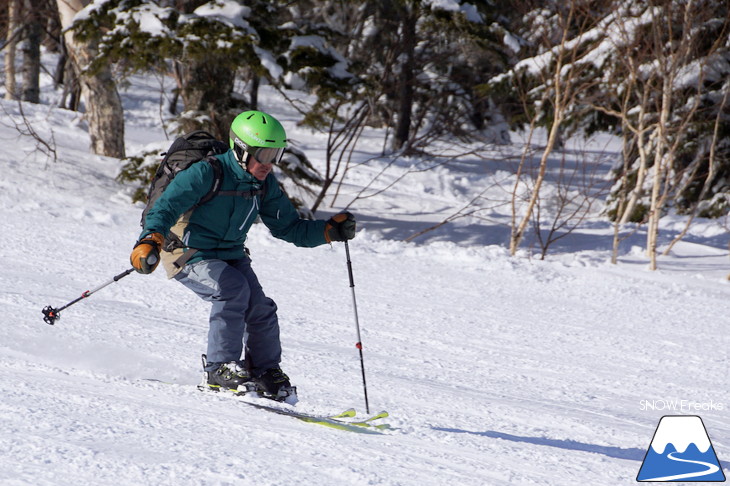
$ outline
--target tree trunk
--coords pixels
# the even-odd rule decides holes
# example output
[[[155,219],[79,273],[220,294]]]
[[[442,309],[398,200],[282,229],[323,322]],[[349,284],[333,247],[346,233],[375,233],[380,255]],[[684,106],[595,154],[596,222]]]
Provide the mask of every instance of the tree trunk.
[[[654,141],[652,135],[647,143],[646,138],[647,129],[646,122],[646,110],[651,101],[651,92],[650,83],[647,82],[642,94],[638,117],[638,126],[636,130],[637,140],[637,148],[639,155],[640,166],[637,170],[637,176],[635,185],[624,210],[623,215],[617,215],[617,219],[620,216],[620,224],[627,224],[631,219],[637,204],[644,192],[643,188],[648,170],[648,164],[650,144]]]
[[[209,57],[205,59],[192,59],[178,63],[176,72],[179,77],[178,83],[185,113],[180,121],[184,132],[202,128],[212,132],[218,139],[228,140],[230,124],[233,118],[231,111],[231,95],[234,85],[235,73],[223,63],[216,62],[215,55],[211,52]],[[206,121],[201,123],[201,119]]]
[[[19,4],[20,0],[8,0],[8,22],[6,39],[7,43],[5,50],[5,86],[6,90],[5,95],[5,100],[12,100],[16,99],[17,92],[15,76],[15,58],[19,25]]]
[[[393,148],[397,150],[402,148],[409,141],[412,116],[412,111],[414,94],[415,68],[416,24],[418,15],[415,4],[411,10],[406,7],[401,27],[402,29],[402,40],[404,60],[401,66],[401,72],[399,78],[399,105],[397,123],[393,143]]]
[[[556,85],[555,105],[556,115],[550,130],[546,146],[543,151],[541,158],[537,177],[534,184],[529,202],[519,225],[515,228],[513,227],[510,240],[510,255],[515,255],[524,235],[526,229],[539,198],[541,186],[544,181],[549,157],[552,152],[559,137],[560,125],[562,123],[563,109],[559,89]]]
[[[99,155],[121,158],[125,157],[124,138],[124,116],[121,102],[110,66],[105,66],[91,73],[86,70],[97,52],[97,47],[95,41],[85,42],[76,41],[72,31],[66,30],[72,25],[75,15],[88,4],[91,0],[57,0],[62,26],[65,31],[64,37],[68,53],[78,77],[81,88],[81,96],[84,101],[89,132],[92,152]]]
[[[260,76],[253,72],[252,76],[250,92],[250,110],[258,110],[258,97],[260,85]]]
[[[227,67],[227,62],[221,63],[217,62],[215,49],[211,49],[204,58],[188,58],[174,61],[173,73],[177,83],[179,96],[182,100],[183,108],[183,113],[178,119],[183,133],[198,129],[205,129],[221,140],[228,140],[230,124],[237,113],[231,113],[232,95],[236,72]],[[206,1],[204,0],[176,0],[176,8],[185,14],[191,14]]]
[[[665,76],[663,83],[662,102],[659,122],[657,126],[657,141],[653,169],[654,173],[653,178],[648,226],[647,231],[647,255],[650,260],[650,270],[657,270],[657,245],[659,229],[659,224],[664,199],[660,195],[666,170],[666,130],[668,125],[672,102],[672,85],[673,77]]]
[[[40,51],[43,29],[40,16],[41,0],[25,0],[25,9],[27,13],[25,28],[25,41],[22,49],[23,53],[23,63],[22,67],[23,79],[22,100],[34,103],[38,103],[40,99],[39,77],[41,64]]]
[[[540,190],[545,178],[548,160],[551,153],[560,139],[561,127],[573,88],[573,79],[571,73],[563,73],[564,59],[567,54],[566,45],[568,37],[568,28],[563,26],[562,38],[552,77],[553,92],[545,95],[543,102],[552,104],[553,110],[553,118],[545,148],[541,157],[538,173],[523,218],[519,224],[515,226],[516,222],[515,193],[512,197],[513,211],[513,220],[510,238],[510,255],[514,256],[523,238],[526,229],[540,197]],[[565,26],[570,25],[576,5],[572,2]],[[547,96],[551,96],[553,98],[548,101]],[[519,184],[519,178],[515,184]]]
[[[619,218],[624,211],[626,207],[629,190],[628,185],[631,151],[630,149],[636,138],[636,134],[632,132],[625,117],[621,119],[622,149],[622,153],[623,169],[619,192],[619,199],[617,204],[616,213],[613,224],[613,237],[611,263],[618,264],[618,257],[619,245],[621,240],[620,233],[623,223]]]

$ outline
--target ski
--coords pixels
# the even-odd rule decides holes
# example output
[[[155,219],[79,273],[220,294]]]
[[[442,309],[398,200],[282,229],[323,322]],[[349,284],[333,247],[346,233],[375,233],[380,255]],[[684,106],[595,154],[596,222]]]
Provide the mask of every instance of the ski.
[[[372,433],[376,431],[370,429],[385,430],[390,428],[389,424],[373,424],[372,422],[389,416],[388,412],[384,411],[366,418],[352,421],[343,419],[354,418],[357,414],[355,409],[351,408],[340,413],[328,416],[311,414],[277,406],[251,401],[243,397],[250,397],[256,400],[268,400],[278,403],[286,404],[286,401],[281,401],[265,396],[257,396],[255,391],[234,392],[214,391],[202,383],[197,388],[204,392],[223,393],[233,397],[240,398],[239,402],[252,406],[259,409],[282,415],[287,415],[309,423],[313,423],[338,429],[359,432]]]
[[[333,419],[347,418],[351,418],[356,416],[356,412],[355,409],[351,408],[349,409],[344,411],[338,414],[336,414],[329,417]]]
[[[381,430],[389,428],[389,424],[371,424],[369,423],[372,418],[353,422],[342,420],[341,418],[354,416],[354,410],[350,409],[340,414],[329,416],[311,414],[265,404],[253,402],[243,399],[238,402],[251,406],[257,409],[280,415],[289,416],[305,422],[324,426],[336,429],[358,433],[373,434],[379,434]]]
[[[348,422],[353,425],[361,426],[366,427],[373,427],[382,430],[391,428],[389,424],[372,424],[372,422],[381,419],[389,417],[389,413],[385,411],[382,411],[378,413],[364,419],[356,421]]]
[[[389,424],[372,423],[390,415],[384,411],[362,419],[350,420],[356,418],[357,414],[356,410],[352,408],[330,415],[321,415],[303,412],[284,407],[287,402],[280,402],[271,398],[259,396],[253,391],[236,392],[211,390],[208,386],[201,384],[195,387],[200,391],[206,393],[215,393],[225,397],[235,398],[237,402],[250,406],[257,409],[280,415],[292,417],[304,422],[311,423],[335,429],[358,433],[373,434],[378,434],[390,428]],[[173,385],[176,383],[145,377],[144,381]],[[274,402],[270,404],[261,403],[251,400],[265,400]]]

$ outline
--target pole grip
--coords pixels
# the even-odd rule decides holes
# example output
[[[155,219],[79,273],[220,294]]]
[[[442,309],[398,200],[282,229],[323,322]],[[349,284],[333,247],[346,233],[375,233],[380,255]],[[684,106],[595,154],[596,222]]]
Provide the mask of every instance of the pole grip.
[[[133,266],[125,271],[114,277],[113,279],[115,282],[124,277],[135,271],[135,268]]]
[[[345,244],[346,256],[346,260],[347,264],[348,272],[350,287],[353,288],[355,287],[354,280],[353,272],[352,268],[352,264],[350,256],[349,247],[347,240],[343,243]]]

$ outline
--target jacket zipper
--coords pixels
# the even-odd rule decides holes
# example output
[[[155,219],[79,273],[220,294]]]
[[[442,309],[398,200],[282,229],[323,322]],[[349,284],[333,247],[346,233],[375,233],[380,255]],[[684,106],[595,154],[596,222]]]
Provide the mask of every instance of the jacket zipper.
[[[243,230],[244,226],[245,227],[254,211],[259,209],[258,204],[258,197],[254,195],[253,199],[253,203],[251,208],[244,221],[240,227],[239,226],[239,231]]]

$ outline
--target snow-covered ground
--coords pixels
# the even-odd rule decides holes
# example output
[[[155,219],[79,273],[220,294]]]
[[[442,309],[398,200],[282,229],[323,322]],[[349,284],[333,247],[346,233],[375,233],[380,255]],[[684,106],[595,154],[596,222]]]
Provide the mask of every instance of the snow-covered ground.
[[[193,385],[200,380],[199,356],[205,349],[208,306],[182,286],[165,278],[161,270],[150,276],[133,274],[66,310],[54,327],[42,322],[43,306],[59,307],[128,268],[128,255],[137,236],[140,208],[129,203],[128,190],[114,182],[120,161],[89,155],[85,125],[78,114],[41,105],[24,107],[26,116],[41,137],[54,139],[58,157],[54,163],[9,121],[19,119],[17,104],[3,100],[0,121],[0,207],[2,211],[0,293],[0,485],[448,485],[610,485],[633,484],[658,422],[663,415],[700,414],[727,475],[730,460],[730,429],[728,301],[730,297],[727,234],[718,221],[698,221],[686,239],[650,273],[642,250],[642,229],[622,243],[619,265],[609,264],[611,225],[594,217],[557,244],[544,262],[530,256],[529,246],[513,259],[505,249],[508,208],[496,209],[488,221],[463,219],[404,244],[401,239],[438,222],[509,172],[505,165],[467,159],[426,172],[415,171],[389,190],[351,204],[361,224],[351,248],[371,410],[389,410],[392,430],[381,435],[358,434],[330,429],[259,411],[222,397],[200,394]],[[300,390],[299,409],[320,413],[364,407],[354,319],[343,245],[303,250],[274,239],[258,224],[248,237],[255,267],[266,291],[279,304],[285,369]],[[166,140],[159,121],[158,81],[135,78],[125,93],[128,152]],[[261,107],[279,115],[298,144],[315,161],[321,160],[326,138],[294,126],[295,114],[265,91]],[[351,170],[335,207],[324,206],[321,218],[350,203],[386,162],[376,160]],[[682,218],[672,217],[663,222],[662,246],[682,229]],[[378,182],[380,188],[420,161],[398,162]],[[378,153],[383,140],[373,131],[363,145],[362,161]],[[180,384],[173,386],[143,381],[150,376]]]

